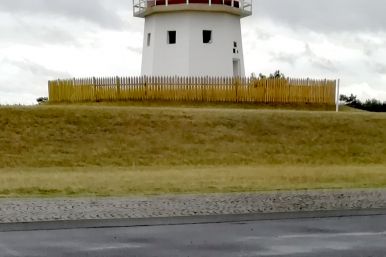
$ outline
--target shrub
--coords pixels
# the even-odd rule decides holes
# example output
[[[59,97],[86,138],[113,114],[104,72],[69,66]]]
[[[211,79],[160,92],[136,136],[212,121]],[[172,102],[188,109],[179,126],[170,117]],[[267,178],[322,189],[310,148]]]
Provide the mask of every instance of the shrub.
[[[48,97],[40,97],[35,100],[39,103],[37,104],[43,104],[48,102]]]
[[[359,100],[356,98],[358,97],[352,94],[350,96],[342,95],[340,96],[340,100],[344,102],[348,106],[359,109],[374,112],[386,112],[386,102],[382,102],[376,99],[369,99],[367,100],[363,103]]]

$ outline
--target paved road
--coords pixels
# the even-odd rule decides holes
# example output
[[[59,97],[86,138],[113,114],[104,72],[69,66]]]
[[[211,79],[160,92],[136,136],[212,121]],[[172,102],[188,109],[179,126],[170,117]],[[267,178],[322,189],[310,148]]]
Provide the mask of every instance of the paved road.
[[[0,257],[7,257],[16,256],[83,257],[87,256],[106,257],[125,257],[130,256],[145,257],[183,257],[192,256],[196,257],[219,256],[223,257],[260,256],[292,256],[367,257],[386,256],[386,215],[334,218],[300,219],[223,223],[208,224],[156,226],[117,228],[104,228],[36,231],[0,232]]]

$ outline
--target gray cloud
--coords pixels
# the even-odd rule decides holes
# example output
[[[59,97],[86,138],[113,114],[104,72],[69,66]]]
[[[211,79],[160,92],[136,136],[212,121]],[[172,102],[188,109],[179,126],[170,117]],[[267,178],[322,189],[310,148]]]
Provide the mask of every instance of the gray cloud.
[[[123,20],[117,15],[118,7],[124,7],[128,3],[123,0],[15,0],[1,0],[0,5],[0,12],[16,14],[23,14],[36,16],[47,15],[47,21],[63,17],[67,19],[71,19],[88,21],[110,29],[119,29],[123,27]]]
[[[13,66],[24,72],[30,73],[31,74],[35,76],[48,78],[51,79],[55,79],[61,77],[71,77],[70,73],[58,71],[51,69],[39,64],[29,60],[23,59],[25,60],[17,60],[3,59],[0,63],[1,63]]]
[[[252,0],[254,4],[254,16],[243,21],[243,27],[245,32],[244,47],[246,57],[249,61],[247,69],[257,73],[263,71],[255,69],[270,69],[285,68],[286,75],[308,76],[330,76],[341,77],[347,86],[368,85],[366,92],[375,96],[380,92],[384,92],[386,67],[384,60],[386,56],[386,20],[384,12],[386,5],[386,0]],[[132,17],[130,0],[0,0],[0,48],[0,54],[9,58],[0,60],[0,69],[3,73],[0,77],[0,92],[9,92],[16,96],[21,92],[38,96],[46,93],[46,80],[72,76],[66,72],[61,72],[52,67],[67,67],[65,61],[55,57],[61,55],[60,51],[78,54],[83,67],[77,66],[69,71],[80,76],[94,72],[93,61],[95,56],[100,56],[100,62],[104,62],[115,45],[108,36],[120,34],[119,40],[127,36],[127,41],[130,45],[121,49],[126,52],[136,53],[137,61],[128,58],[122,70],[129,65],[139,67],[143,26],[143,20]],[[326,50],[321,49],[316,46],[324,43],[337,46],[337,51],[333,62],[324,56]],[[119,66],[107,65],[96,72],[103,74],[114,74]],[[44,56],[45,48],[50,49],[45,56],[46,65],[35,55],[29,53],[35,49]],[[301,43],[294,46],[300,49],[290,49],[293,45],[285,46],[292,41]],[[106,34],[107,39],[101,37],[102,33]]]
[[[382,49],[386,49],[386,34],[384,31],[378,32],[359,32],[341,31],[343,32],[328,34],[327,36],[330,41],[336,44],[343,45],[348,48],[360,50],[365,56],[371,57]]]
[[[318,56],[312,49],[309,44],[306,44],[305,47],[305,51],[304,56],[306,56],[311,64],[320,69],[327,71],[336,71],[336,69],[333,62],[330,60],[326,58]]]
[[[386,5],[386,1],[382,0],[292,0],[254,0],[254,18],[268,17],[274,21],[288,25],[303,28],[319,31],[329,32],[338,31],[378,31],[386,29],[386,20],[385,15]]]
[[[386,64],[384,63],[374,63],[374,65],[373,66],[375,71],[380,74],[386,74]]]
[[[127,48],[131,51],[137,54],[142,54],[142,48],[140,48],[128,46]]]
[[[0,104],[9,103],[13,104],[24,103],[34,103],[36,98],[40,96],[47,96],[47,81],[53,79],[64,77],[71,77],[69,73],[55,70],[30,60],[25,59],[21,60],[16,60],[4,58],[0,60],[0,70],[2,70],[2,75],[0,78]],[[12,71],[11,74],[7,72]]]
[[[271,53],[272,59],[273,60],[278,62],[282,62],[290,64],[292,66],[294,66],[297,60],[303,56],[300,54],[292,54],[280,52],[278,53]]]
[[[3,28],[1,32],[3,40],[0,43],[4,45],[12,45],[18,43],[22,44],[35,45],[49,45],[54,44],[79,45],[78,36],[77,38],[76,34],[62,27],[54,26],[48,26],[45,24],[41,24],[40,26],[32,25],[27,22],[21,21],[15,23],[9,23],[9,26]],[[1,15],[0,20],[1,22]]]
[[[298,60],[304,59],[312,66],[317,69],[324,70],[324,71],[333,72],[337,71],[337,70],[334,63],[330,60],[326,58],[319,56],[312,50],[311,46],[307,43],[305,43],[304,50],[303,52],[296,54],[280,52],[271,52],[272,60],[279,62],[282,62],[290,64],[291,66],[295,66]]]
[[[274,35],[266,31],[259,29],[255,29],[254,34],[257,39],[265,41],[266,40],[267,40],[271,39]]]

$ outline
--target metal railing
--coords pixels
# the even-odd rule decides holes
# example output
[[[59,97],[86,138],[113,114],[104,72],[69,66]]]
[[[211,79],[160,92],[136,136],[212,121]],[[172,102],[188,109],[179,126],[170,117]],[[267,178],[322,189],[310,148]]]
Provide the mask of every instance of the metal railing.
[[[155,6],[165,6],[179,4],[187,4],[185,5],[193,4],[197,4],[220,5],[224,5],[232,7],[241,9],[246,12],[252,13],[252,0],[133,0],[133,9],[134,15],[140,14],[146,11],[146,9]]]

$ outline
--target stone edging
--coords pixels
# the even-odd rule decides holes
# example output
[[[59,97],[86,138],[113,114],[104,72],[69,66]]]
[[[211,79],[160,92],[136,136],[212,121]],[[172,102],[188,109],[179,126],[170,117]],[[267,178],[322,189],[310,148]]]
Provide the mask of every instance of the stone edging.
[[[275,192],[247,193],[170,196],[115,198],[83,198],[33,199],[0,199],[0,223],[13,223],[55,221],[67,221],[109,219],[124,219],[197,216],[214,215],[243,214],[274,213],[309,211],[338,210],[373,209],[386,208],[386,189],[375,189],[373,190],[331,190],[309,191]]]

